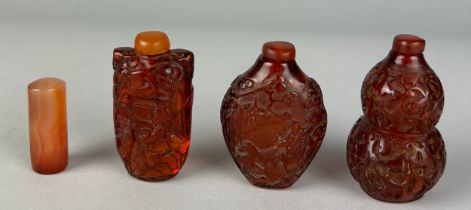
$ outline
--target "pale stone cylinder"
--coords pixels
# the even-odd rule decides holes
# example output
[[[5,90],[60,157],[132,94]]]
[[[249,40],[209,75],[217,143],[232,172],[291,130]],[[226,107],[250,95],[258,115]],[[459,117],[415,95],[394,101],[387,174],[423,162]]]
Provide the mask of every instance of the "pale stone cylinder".
[[[55,78],[42,78],[33,82],[28,85],[29,124],[30,146],[31,161],[33,170],[42,174],[51,174],[60,172],[66,168],[68,160],[68,146],[67,115],[66,92],[66,85],[63,80]]]

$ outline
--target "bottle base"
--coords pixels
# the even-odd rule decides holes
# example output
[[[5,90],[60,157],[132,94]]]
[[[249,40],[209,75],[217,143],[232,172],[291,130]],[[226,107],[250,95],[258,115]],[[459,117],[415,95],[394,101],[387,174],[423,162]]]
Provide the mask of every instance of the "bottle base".
[[[383,202],[392,203],[396,203],[398,204],[403,203],[407,203],[415,201],[423,197],[424,195],[425,194],[419,195],[416,196],[418,197],[409,198],[403,199],[405,198],[400,198],[396,199],[392,198],[388,198],[372,195],[374,194],[370,193],[367,191],[362,187],[362,190],[369,196],[379,201]]]
[[[250,183],[255,186],[258,187],[266,189],[285,189],[291,187],[294,183],[295,182],[291,183],[274,184],[265,183],[255,182],[253,182],[249,180]]]
[[[146,177],[135,175],[130,173],[128,174],[135,178],[142,181],[151,182],[158,182],[168,180],[176,176],[177,174],[170,175],[166,176],[156,177]]]

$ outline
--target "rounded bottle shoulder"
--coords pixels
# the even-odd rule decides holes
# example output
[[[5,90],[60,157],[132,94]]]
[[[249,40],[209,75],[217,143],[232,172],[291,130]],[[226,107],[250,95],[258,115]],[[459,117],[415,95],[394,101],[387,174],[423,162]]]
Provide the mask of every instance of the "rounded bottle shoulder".
[[[367,75],[363,83],[361,94],[363,112],[370,122],[377,126],[391,131],[403,133],[423,133],[433,128],[440,118],[444,104],[444,93],[442,85],[438,77],[435,73],[426,63],[422,65],[405,65],[400,63],[396,63],[393,58],[387,57],[373,68]]]

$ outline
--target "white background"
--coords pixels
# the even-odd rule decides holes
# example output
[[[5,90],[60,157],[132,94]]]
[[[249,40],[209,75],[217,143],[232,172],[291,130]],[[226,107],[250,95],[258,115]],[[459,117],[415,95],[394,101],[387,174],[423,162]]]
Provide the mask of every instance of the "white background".
[[[471,209],[470,156],[471,86],[471,2],[467,0],[455,1],[424,0],[420,1],[339,0],[323,1],[258,1],[242,0],[229,2],[204,0],[194,1],[96,1],[90,0],[4,1],[0,2],[0,139],[0,209],[399,209]],[[361,114],[360,89],[364,75],[389,52],[393,36],[399,33],[414,33],[427,39],[426,59],[439,76],[445,88],[445,109],[438,125],[445,141],[448,155],[446,170],[439,183],[420,200],[404,204],[390,204],[374,200],[365,194],[351,176],[346,165],[345,153],[347,136],[353,124]],[[290,188],[282,190],[270,190],[258,188],[249,184],[232,161],[225,145],[219,121],[219,109],[222,98],[233,79],[252,65],[259,53],[264,42],[273,40],[288,40],[297,46],[297,60],[302,69],[321,85],[328,114],[328,130],[321,149],[303,176]],[[170,36],[172,46],[192,50],[196,56],[194,85],[195,89],[192,141],[188,160],[179,176],[167,181],[154,183],[136,180],[128,175],[117,153],[114,141],[112,113],[112,74],[111,59],[113,47],[132,46],[135,33],[146,30],[164,30]],[[27,104],[27,83],[44,76],[54,76],[66,80],[68,89],[69,141],[70,159],[68,168],[62,173],[46,176],[37,174],[31,170],[29,159]]]

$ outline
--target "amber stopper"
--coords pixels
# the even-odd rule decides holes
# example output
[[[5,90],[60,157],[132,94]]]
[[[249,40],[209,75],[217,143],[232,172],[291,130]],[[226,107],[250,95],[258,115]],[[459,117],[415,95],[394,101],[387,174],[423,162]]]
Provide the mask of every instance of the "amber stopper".
[[[67,130],[66,89],[65,81],[55,78],[42,78],[28,84],[29,123],[30,145],[31,162],[33,170],[42,174],[50,174],[57,173],[65,169],[68,161]]]
[[[272,60],[281,61],[285,61],[294,60],[295,58],[295,47],[292,43],[283,41],[273,41],[271,42],[267,42],[263,45],[262,54],[265,57]]]
[[[162,54],[170,50],[170,43],[169,39],[165,33],[160,31],[145,31],[147,32],[142,32],[137,34],[135,38],[135,49],[137,54],[144,55],[157,55]]]
[[[425,41],[424,39],[414,35],[405,34],[401,34],[394,37],[393,45],[392,50],[400,54],[411,55],[417,55],[422,54],[425,48]]]

